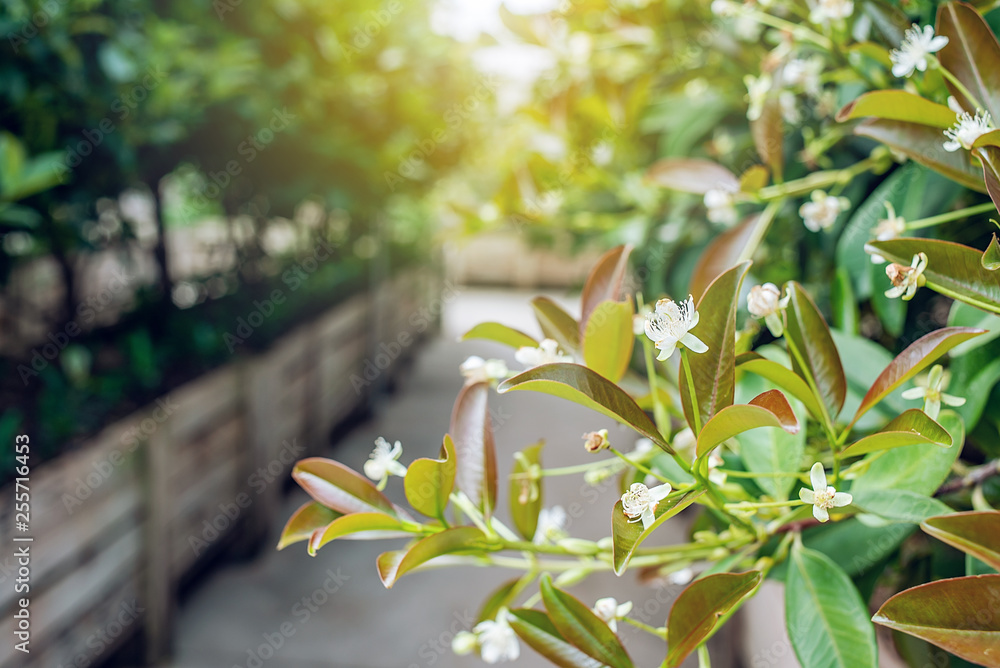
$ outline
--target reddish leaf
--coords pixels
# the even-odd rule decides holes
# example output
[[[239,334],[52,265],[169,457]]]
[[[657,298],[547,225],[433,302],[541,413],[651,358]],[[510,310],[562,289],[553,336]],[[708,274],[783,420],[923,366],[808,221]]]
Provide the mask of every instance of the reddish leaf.
[[[835,419],[843,406],[846,395],[847,384],[839,354],[835,345],[827,323],[810,297],[798,283],[791,281],[785,287],[790,299],[787,311],[787,327],[786,336],[794,345],[802,359],[792,354],[792,368],[807,381],[811,377],[817,388],[831,419]]]
[[[295,511],[286,524],[280,537],[277,549],[281,550],[292,544],[309,539],[313,532],[325,526],[342,515],[317,502],[308,502]]]
[[[986,192],[979,167],[973,164],[963,151],[949,152],[943,149],[943,144],[946,139],[940,129],[925,125],[898,121],[872,119],[863,122],[855,128],[855,134],[868,137],[880,142],[902,153],[915,161],[940,173],[964,186],[980,192]]]
[[[578,351],[580,347],[580,326],[575,319],[552,300],[546,297],[536,297],[531,301],[535,316],[545,337],[555,340],[564,351],[571,354]]]
[[[560,668],[603,668],[604,664],[590,657],[568,642],[559,632],[546,614],[540,611],[529,609],[516,609],[511,611],[510,624],[519,637],[533,649]]]
[[[1000,570],[1000,511],[972,511],[928,518],[921,524],[921,528],[927,533],[952,546],[983,561],[995,569]]]
[[[633,664],[621,643],[606,623],[579,600],[554,586],[549,575],[545,573],[540,580],[540,592],[551,622],[562,636],[589,656],[612,668],[632,668]]]
[[[657,161],[648,168],[646,178],[658,185],[675,190],[697,194],[704,194],[710,190],[717,189],[732,192],[738,191],[740,187],[739,179],[730,171],[724,167],[711,161],[697,158],[668,158]]]
[[[755,226],[760,217],[759,213],[747,217],[740,224],[717,235],[708,245],[702,253],[691,276],[689,291],[696,300],[700,299],[709,285],[719,276],[737,264],[744,249],[752,236]]]
[[[784,124],[780,104],[777,95],[770,95],[764,103],[760,117],[756,120],[750,122],[751,133],[758,154],[764,162],[778,178],[782,174],[784,163]]]
[[[979,158],[982,164],[985,184],[988,192],[995,206],[1000,210],[1000,149],[996,146],[985,146],[975,149],[975,153]]]
[[[957,2],[947,2],[938,8],[936,33],[949,37],[949,43],[936,54],[943,67],[950,71],[991,114],[994,119],[1000,118],[1000,45],[989,26],[978,12],[968,4]],[[959,89],[946,80],[949,89],[964,109],[974,112],[977,105],[966,98]]]
[[[490,515],[495,507],[497,487],[497,470],[492,421],[487,401],[490,388],[489,383],[483,382],[464,386],[458,396],[451,417],[450,432],[455,446],[456,456],[455,483],[475,504],[483,509],[485,515]]]
[[[814,418],[818,420],[822,419],[822,409],[817,398],[804,380],[798,375],[783,365],[768,359],[754,352],[740,354],[736,359],[737,368],[760,376],[770,381],[802,403]]]
[[[633,247],[629,245],[615,247],[604,254],[599,260],[590,273],[583,289],[581,301],[581,316],[578,330],[580,340],[584,338],[588,322],[592,314],[602,302],[609,300],[616,301],[621,301],[623,297],[622,292],[628,268],[628,259]]]
[[[387,589],[391,588],[400,577],[430,560],[443,555],[482,550],[488,547],[485,535],[478,528],[466,526],[452,528],[423,538],[407,548],[401,550],[383,553],[378,557],[377,564],[381,581]]]
[[[360,512],[379,512],[394,516],[398,514],[391,502],[379,491],[371,481],[338,462],[324,458],[310,458],[299,461],[293,469],[292,477],[313,499],[327,507],[345,514]]]
[[[692,583],[679,595],[670,612],[667,627],[667,640],[669,649],[666,661],[668,668],[679,666],[688,655],[713,634],[722,617],[726,616],[751,595],[762,581],[761,571],[750,571],[742,574],[722,573],[707,576]]]
[[[862,400],[850,426],[854,425],[862,415],[903,383],[912,378],[955,346],[975,336],[982,334],[985,330],[963,327],[947,327],[932,332],[920,338],[901,352],[877,378]]]
[[[737,303],[742,283],[752,263],[746,261],[722,274],[711,283],[698,303],[699,324],[690,331],[708,346],[708,351],[698,354],[692,353],[688,356],[698,407],[692,406],[686,374],[681,374],[679,387],[685,416],[690,426],[694,424],[694,410],[698,411],[703,426],[719,411],[733,404],[735,380],[735,340]]]
[[[925,640],[966,660],[991,668],[1000,668],[1000,575],[982,575],[942,580],[921,585],[899,593],[885,602],[872,619],[876,623]]]
[[[732,437],[749,430],[762,427],[771,427],[780,428],[789,433],[797,433],[800,428],[796,416],[784,395],[778,390],[769,390],[752,399],[749,404],[728,406],[720,411],[705,424],[697,440],[697,455],[700,457]]]

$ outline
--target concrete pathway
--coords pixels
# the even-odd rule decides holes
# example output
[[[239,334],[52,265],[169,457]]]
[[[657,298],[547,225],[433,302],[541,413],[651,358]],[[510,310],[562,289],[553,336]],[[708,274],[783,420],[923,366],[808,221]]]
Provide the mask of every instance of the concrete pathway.
[[[516,572],[473,568],[434,570],[405,576],[390,592],[383,589],[373,563],[380,552],[396,548],[398,542],[336,541],[311,559],[301,544],[279,552],[266,551],[254,562],[223,567],[183,604],[176,633],[174,668],[423,668],[485,665],[476,657],[455,657],[449,648],[453,632],[471,627],[485,595]],[[445,312],[442,336],[424,347],[400,389],[380,406],[375,417],[346,436],[328,455],[360,471],[377,435],[404,442],[403,462],[437,454],[461,381],[457,366],[470,354],[505,357],[514,369],[518,367],[507,349],[487,342],[456,343],[457,336],[479,321],[495,320],[538,334],[528,301],[535,294],[465,289]],[[503,502],[513,452],[544,437],[546,467],[587,462],[580,434],[607,426],[615,443],[628,450],[635,434],[588,410],[565,401],[535,393],[517,392],[490,398],[499,422],[496,432]],[[613,485],[598,491],[575,476],[548,479],[544,501],[577,511],[570,530],[576,536],[595,539],[608,534],[611,509],[618,494]],[[680,587],[651,588],[638,586],[632,573],[618,579],[612,574],[597,575],[570,590],[588,605],[608,594],[635,602],[635,618],[661,626]],[[619,630],[637,665],[657,667],[663,659],[664,644],[626,625]],[[516,665],[533,668],[549,665],[522,643],[522,658]],[[287,499],[282,521],[307,498],[298,490]],[[396,501],[405,503],[400,479],[394,477],[387,492]],[[713,666],[728,666],[727,648],[713,649]],[[670,542],[671,532],[660,530],[651,544]],[[677,540],[684,522],[677,520],[672,536]],[[572,312],[577,310],[576,298],[565,300]],[[275,544],[281,526],[273,527]]]

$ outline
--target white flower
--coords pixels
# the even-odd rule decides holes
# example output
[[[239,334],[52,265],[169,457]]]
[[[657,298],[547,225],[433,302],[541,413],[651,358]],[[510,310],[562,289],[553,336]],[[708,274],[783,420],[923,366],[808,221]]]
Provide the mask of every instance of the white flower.
[[[748,91],[747,98],[749,105],[747,113],[748,120],[754,121],[760,118],[767,95],[771,89],[773,81],[770,75],[763,74],[759,77],[755,77],[751,75],[745,75],[744,82]]]
[[[709,471],[708,476],[709,481],[716,485],[724,485],[727,479],[727,474],[718,468],[724,464],[723,458],[718,454],[714,452],[709,456],[708,463],[708,467]]]
[[[516,361],[529,367],[533,367],[545,364],[554,363],[573,363],[573,358],[563,353],[559,349],[558,344],[555,340],[546,338],[542,341],[537,348],[527,347],[521,347],[515,354]]]
[[[685,457],[686,461],[693,461],[696,453],[696,445],[697,441],[691,428],[687,427],[674,434],[672,445],[675,451]]]
[[[911,28],[905,31],[903,39],[898,49],[893,49],[890,53],[890,59],[892,63],[892,74],[897,77],[905,78],[911,76],[915,70],[926,71],[928,64],[928,57],[941,49],[949,43],[949,38],[945,36],[935,36],[933,26],[929,25],[921,27],[914,23]]]
[[[904,218],[897,216],[893,206],[890,202],[886,202],[885,205],[887,212],[888,218],[880,220],[873,230],[876,241],[885,241],[897,238],[903,235],[906,230],[906,221]],[[872,253],[871,258],[873,264],[882,264],[886,262],[885,258],[880,255]]]
[[[563,507],[558,505],[550,508],[543,508],[539,513],[536,529],[533,539],[534,544],[542,544],[546,542],[555,542],[567,536],[565,529],[568,521],[567,515]]]
[[[590,432],[583,434],[583,438],[585,442],[585,447],[588,452],[598,452],[610,447],[607,428],[602,430]]]
[[[806,59],[797,58],[788,62],[783,69],[782,78],[785,83],[791,86],[800,86],[808,94],[815,97],[821,92],[821,76],[824,66],[823,58],[817,56]]]
[[[950,381],[950,373],[944,370],[941,365],[934,365],[928,374],[919,376],[913,380],[917,387],[906,390],[902,393],[902,397],[909,400],[924,399],[923,411],[932,419],[937,420],[942,404],[957,407],[965,404],[967,399],[943,393]]]
[[[722,17],[732,17],[738,15],[742,9],[741,5],[731,0],[713,0],[710,7],[712,12],[716,15]]]
[[[815,24],[824,24],[833,21],[839,21],[849,17],[853,14],[854,8],[854,3],[850,0],[818,0],[815,6],[810,13],[810,21]]]
[[[631,610],[633,606],[632,601],[627,601],[619,605],[614,597],[606,597],[596,601],[593,610],[596,616],[606,623],[613,632],[617,633],[617,620],[623,619]]]
[[[485,620],[476,625],[473,630],[479,643],[481,657],[486,663],[494,664],[518,659],[520,654],[520,645],[516,634],[509,624],[508,619],[508,613],[505,608],[501,608],[496,615],[496,620]]]
[[[460,656],[469,654],[475,650],[478,644],[475,634],[465,631],[459,631],[452,640],[452,649],[453,653]]]
[[[657,359],[661,361],[668,359],[673,353],[677,345],[681,344],[695,353],[705,353],[708,349],[707,345],[689,331],[699,323],[699,315],[694,306],[693,296],[689,295],[688,299],[679,303],[668,299],[662,299],[657,302],[654,313],[648,315],[644,323],[646,336],[654,342],[655,346],[660,352]]]
[[[813,511],[814,517],[821,522],[829,521],[828,509],[836,507],[843,507],[852,503],[853,497],[850,493],[836,492],[834,487],[828,486],[824,469],[821,463],[816,462],[811,469],[810,476],[813,490],[803,488],[799,490],[800,501],[814,506]]]
[[[669,583],[675,585],[685,585],[691,582],[694,576],[694,572],[690,567],[685,567],[681,569],[670,573],[667,577]]]
[[[735,19],[733,28],[734,35],[739,39],[746,42],[752,42],[758,40],[763,30],[763,26],[758,21],[755,17],[747,13],[740,13]]]
[[[810,201],[805,203],[800,207],[799,212],[807,229],[814,232],[827,229],[833,226],[841,212],[848,210],[850,206],[850,202],[847,198],[830,196],[825,191],[815,190],[811,194]]]
[[[892,298],[901,297],[905,301],[911,300],[919,287],[926,283],[923,273],[927,265],[927,256],[923,253],[919,253],[913,257],[909,267],[894,263],[886,266],[886,273],[894,287],[884,292],[886,296]]]
[[[786,90],[781,92],[778,99],[783,119],[791,125],[798,125],[802,120],[802,116],[797,104],[797,99],[794,93]]]
[[[960,114],[955,125],[944,132],[945,136],[950,140],[943,144],[944,149],[950,152],[956,151],[962,148],[969,150],[977,139],[983,135],[994,130],[993,121],[988,111],[978,110],[975,116],[965,112]]]
[[[780,313],[787,307],[789,299],[787,294],[783,299],[779,289],[774,283],[767,283],[752,287],[747,297],[748,312],[755,318],[763,318],[773,336],[780,337],[783,333],[783,321]]]
[[[734,225],[738,220],[738,212],[735,207],[735,201],[734,194],[728,190],[720,189],[709,189],[704,196],[704,204],[707,210],[707,216],[710,222],[723,224],[729,226]]]
[[[655,510],[659,502],[671,492],[671,486],[667,483],[655,487],[651,489],[642,483],[633,483],[627,492],[622,495],[621,499],[623,511],[631,523],[642,521],[644,530],[649,528],[655,520]]]
[[[493,359],[485,360],[478,356],[469,356],[460,366],[460,372],[466,378],[466,382],[470,384],[485,382],[506,378],[509,372],[506,362],[500,359]]]
[[[397,461],[403,451],[399,440],[392,446],[381,436],[375,440],[375,447],[370,455],[369,460],[364,463],[363,469],[367,477],[378,482],[378,490],[384,489],[390,475],[405,477],[407,468]]]

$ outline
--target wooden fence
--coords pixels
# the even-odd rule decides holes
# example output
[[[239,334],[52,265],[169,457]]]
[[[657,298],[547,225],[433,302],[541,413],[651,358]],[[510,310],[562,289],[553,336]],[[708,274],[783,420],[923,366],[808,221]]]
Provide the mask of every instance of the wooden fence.
[[[150,661],[168,653],[177,586],[220,551],[260,541],[277,522],[282,488],[294,460],[324,451],[332,429],[369,402],[371,388],[390,379],[421,337],[432,328],[447,290],[431,271],[412,270],[351,299],[284,336],[265,354],[237,361],[181,387],[134,414],[110,426],[78,448],[31,470],[31,475],[30,656],[14,650],[15,625],[17,564],[11,548],[0,560],[0,668],[94,666],[129,639],[141,638]],[[14,488],[11,484],[0,491],[3,544],[12,546]]]

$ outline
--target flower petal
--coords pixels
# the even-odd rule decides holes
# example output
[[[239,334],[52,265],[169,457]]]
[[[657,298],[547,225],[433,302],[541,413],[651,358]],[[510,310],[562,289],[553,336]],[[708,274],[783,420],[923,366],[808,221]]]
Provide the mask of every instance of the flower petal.
[[[815,504],[815,495],[814,491],[807,488],[801,488],[799,491],[799,497],[802,502],[809,504]]]
[[[664,339],[656,343],[660,351],[657,357],[657,360],[662,361],[667,360],[674,353],[676,346],[676,341],[669,339]]]
[[[641,519],[643,526],[643,530],[648,530],[651,525],[655,522],[655,516],[654,512],[652,508],[648,508],[641,514]]]
[[[665,498],[672,491],[672,487],[668,482],[663,484],[649,489],[650,500],[659,501]]]
[[[947,394],[941,394],[941,399],[944,404],[950,406],[956,406],[954,407],[962,406],[966,403],[966,399],[962,397],[959,397]]]
[[[940,412],[941,405],[941,401],[937,399],[926,399],[924,405],[924,411],[932,420],[937,420]]]
[[[782,336],[783,332],[783,323],[779,313],[771,313],[765,317],[765,322],[772,335],[777,338]]]
[[[816,519],[821,522],[827,522],[829,519],[829,514],[827,510],[818,506],[813,506],[813,514]]]
[[[679,341],[692,352],[700,354],[708,351],[708,346],[698,338],[690,333],[686,333]]]
[[[827,480],[823,464],[816,462],[811,469],[810,474],[810,478],[814,491],[822,491],[827,489]]]
[[[927,390],[922,387],[916,387],[908,389],[901,393],[901,397],[905,399],[910,400],[922,399],[926,394]]]
[[[832,505],[835,507],[842,507],[850,505],[854,499],[850,493],[838,492],[834,494],[832,501]]]

